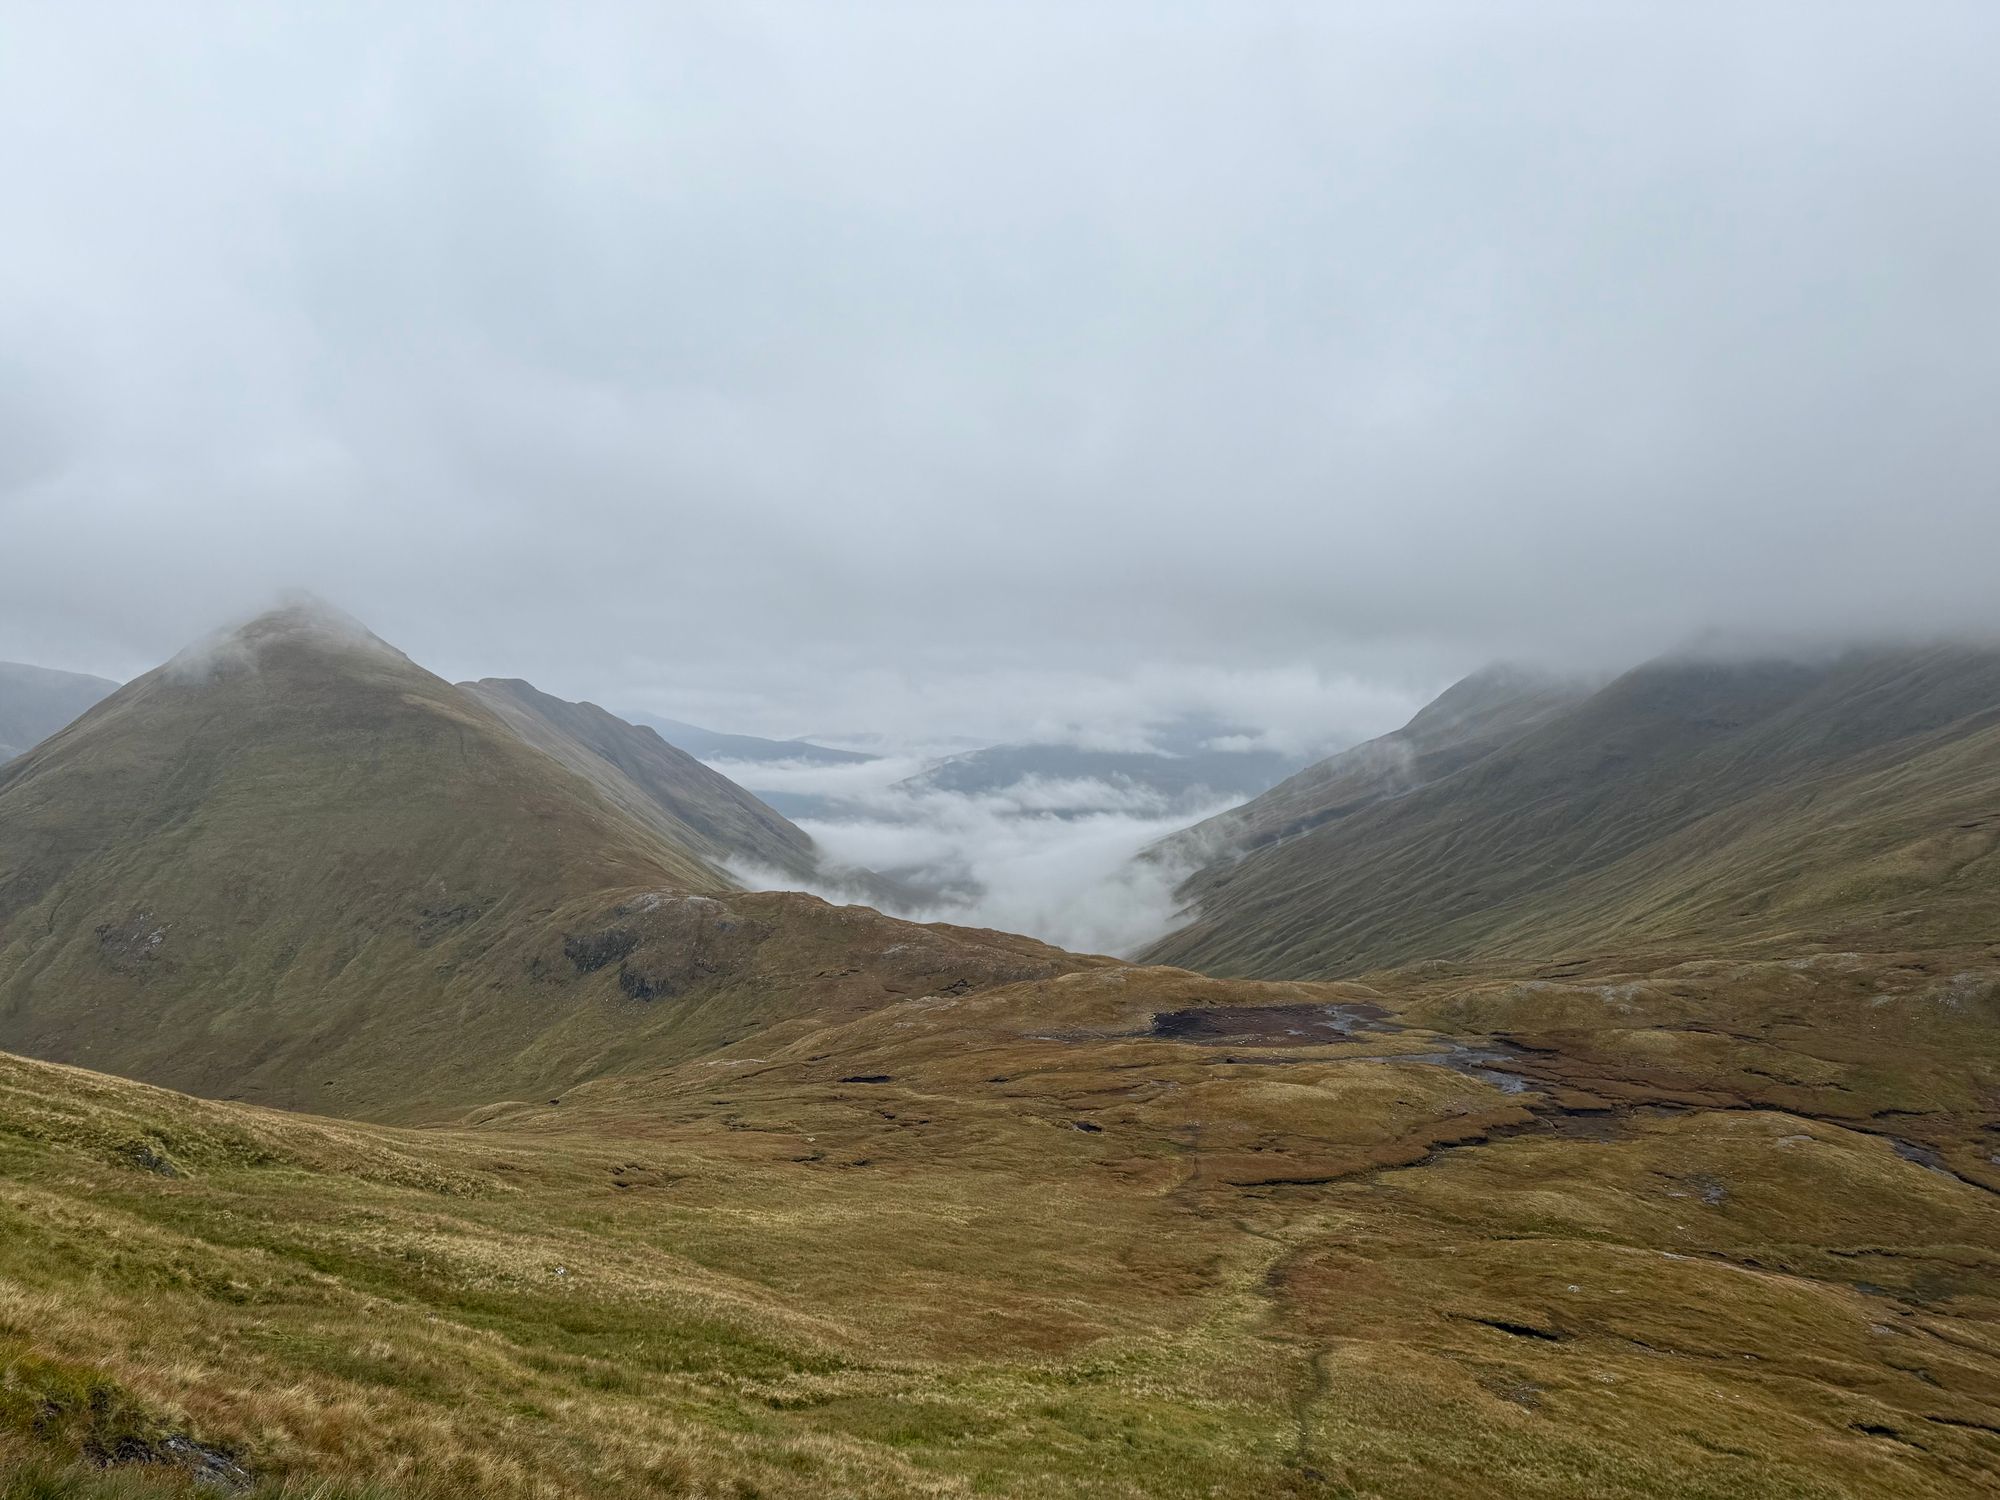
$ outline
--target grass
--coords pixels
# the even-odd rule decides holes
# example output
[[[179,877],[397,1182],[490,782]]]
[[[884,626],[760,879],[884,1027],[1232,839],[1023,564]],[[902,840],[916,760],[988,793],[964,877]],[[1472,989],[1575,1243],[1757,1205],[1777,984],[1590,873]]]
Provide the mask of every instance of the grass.
[[[476,694],[451,687],[381,643],[308,628],[282,614],[247,626],[206,672],[170,665],[132,684],[0,774],[0,1037],[9,1048],[205,1094],[348,1117],[439,1120],[497,1101],[558,1097],[580,1079],[668,1063],[788,1016],[859,1011],[897,994],[1026,978],[1088,963],[1024,938],[912,926],[794,894],[737,892],[673,834],[671,819],[632,814],[633,784],[618,796],[523,738]],[[675,764],[653,771],[685,773],[696,802],[728,784],[645,732],[623,729]],[[610,776],[609,763],[576,745],[577,757]],[[756,805],[731,787],[733,816]],[[701,848],[728,846],[726,827]]]
[[[346,1116],[316,1119],[0,1055],[0,1494],[803,1498],[1367,1496],[1368,1500],[1850,1500],[1987,1496],[2000,1480],[2000,950],[1990,940],[1990,730],[1961,724],[1957,658],[1861,682],[1900,741],[1829,740],[1810,683],[1748,681],[1743,718],[1685,713],[1680,675],[1620,687],[1609,716],[1470,821],[1451,805],[1346,893],[1316,874],[1233,936],[1286,965],[1352,917],[1355,961],[1422,933],[1481,956],[1327,984],[1225,980],[1066,955],[1020,938],[908,924],[787,894],[689,894],[701,871],[467,698],[374,645],[306,648],[281,631],[251,672],[147,680],[0,776],[5,1034],[124,1072]],[[1431,815],[1422,789],[1339,822],[1343,832]],[[1736,787],[1732,821],[1699,814],[1709,782]],[[1310,836],[1253,855],[1242,870],[1310,855]],[[1498,775],[1493,755],[1437,784]]]
[[[51,1065],[0,1061],[0,1431],[20,1459],[12,1493],[78,1478],[108,1494],[172,1493],[186,1475],[173,1461],[108,1462],[180,1439],[229,1455],[271,1493],[554,1495],[1489,1496],[1976,1496],[2000,1473],[2000,1200],[1835,1117],[1776,1108],[1637,1105],[1576,1117],[1555,1107],[1577,1084],[1553,1075],[1525,1095],[1422,1060],[1443,1044],[1422,1022],[1560,1019],[1635,1079],[1661,1055],[1573,1025],[1582,990],[1396,975],[1368,988],[1238,984],[1115,967],[958,997],[921,997],[637,1078],[608,1079],[481,1127],[411,1130],[338,1123],[201,1101]],[[1871,1059],[1881,1089],[1934,1106],[1901,1122],[1908,1134],[1955,1141],[1989,1123],[1993,1022],[1978,987],[1957,981],[1964,1009],[1896,1028],[1910,1050]],[[1418,1028],[1320,1045],[1276,1047],[1153,1039],[1154,1010],[1354,1000],[1365,992]],[[1787,982],[1756,967],[1628,984],[1626,1024],[1693,1002],[1780,1018]],[[1830,1099],[1848,1076],[1779,1036],[1758,1044]],[[1913,972],[1891,957],[1855,963],[1851,982],[1929,1001]],[[1834,1006],[1815,1043],[1825,1053],[1868,1012]]]
[[[10,1453],[0,1447],[0,1500],[158,1500],[177,1495],[193,1500],[218,1493],[217,1486],[203,1486],[186,1476],[133,1467],[108,1468],[86,1462],[63,1463],[30,1454]],[[223,1491],[244,1500],[438,1500],[438,1496],[373,1484],[315,1480],[309,1481],[255,1482]]]
[[[1301,865],[1325,830],[1245,859],[1301,877],[1232,931],[1272,967],[1427,950],[1478,953],[1327,984],[1225,980],[1066,955],[1021,938],[912,925],[794,895],[690,894],[703,872],[463,695],[367,642],[309,646],[280,628],[249,670],[148,678],[0,775],[0,1024],[22,1044],[191,1088],[344,1115],[283,1113],[0,1054],[0,1494],[573,1497],[1029,1497],[1434,1500],[1960,1500],[2000,1489],[2000,948],[1992,943],[1991,727],[1964,723],[1966,663],[1946,652],[1820,684],[1751,673],[1718,716],[1711,682],[1643,673],[1585,704],[1587,729],[1471,809],[1418,790],[1338,822],[1395,838],[1396,858]],[[1555,710],[1448,782],[1478,789],[1566,715]]]
[[[2000,653],[1978,647],[1940,646],[1853,652],[1820,665],[1659,660],[1573,703],[1528,717],[1465,763],[1453,752],[1412,760],[1366,753],[1350,775],[1339,758],[1218,819],[1208,832],[1223,842],[1268,836],[1241,858],[1208,858],[1180,891],[1198,910],[1194,920],[1150,949],[1151,960],[1247,976],[1327,978],[1434,959],[1528,964],[1557,957],[1645,955],[1655,965],[1693,939],[1703,952],[1785,956],[1826,948],[1970,944],[1990,933],[2000,858]],[[1536,709],[1543,700],[1530,688],[1515,707]],[[1201,828],[1179,843],[1200,856]]]

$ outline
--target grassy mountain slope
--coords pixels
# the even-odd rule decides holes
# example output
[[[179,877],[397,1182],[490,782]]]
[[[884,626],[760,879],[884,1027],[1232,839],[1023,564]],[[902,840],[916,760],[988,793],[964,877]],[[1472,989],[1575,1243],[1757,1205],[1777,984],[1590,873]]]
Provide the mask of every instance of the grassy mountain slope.
[[[352,625],[293,610],[268,616],[131,684],[51,741],[0,771],[0,1044],[207,1094],[364,1116],[434,1116],[498,1098],[547,1095],[600,1072],[656,1064],[783,1014],[867,1003],[921,985],[1022,977],[1070,961],[1026,940],[916,929],[800,896],[738,894],[699,857],[524,740],[488,708]]]
[[[488,706],[524,739],[591,783],[614,806],[718,867],[739,871],[760,885],[808,885],[837,892],[843,899],[908,909],[926,904],[927,894],[863,868],[827,865],[809,835],[756,796],[666,741],[651,728],[629,723],[592,704],[567,703],[516,679],[488,679],[459,686]]]
[[[1248,801],[1162,841],[1152,856],[1192,865],[1247,851],[1321,827],[1381,800],[1401,795],[1462,769],[1583,696],[1586,689],[1579,683],[1505,666],[1494,666],[1462,680],[1424,708],[1405,727],[1309,766]]]
[[[818,858],[808,835],[738,786],[648,728],[629,724],[595,705],[562,701],[518,679],[486,679],[459,686],[485,704],[529,742],[583,777],[623,811],[658,828],[667,838],[711,861],[748,860],[806,881],[818,873]]]
[[[0,662],[0,763],[21,754],[47,738],[117,689],[117,683],[97,677],[8,662]]]
[[[1899,941],[1948,940],[1978,930],[1993,917],[2000,830],[2000,652],[1942,645],[1931,649],[1854,652],[1820,663],[1660,661],[1630,673],[1462,767],[1412,790],[1199,871],[1183,888],[1197,919],[1156,946],[1148,956],[1219,972],[1276,976],[1350,973],[1427,958],[1533,958],[1573,952],[1847,945],[1897,933]]]
[[[1403,943],[1406,921],[1487,952],[1336,983],[1228,979],[1067,955],[1020,937],[910,924],[801,895],[734,892],[605,774],[579,775],[488,708],[350,626],[281,614],[132,685],[0,775],[0,1042],[219,1094],[428,1124],[423,1129],[290,1114],[0,1055],[0,1498],[189,1494],[410,1497],[1371,1497],[1375,1500],[1972,1500],[2000,1479],[2000,953],[1992,935],[1995,664],[1976,652],[1878,654],[1809,667],[1658,665],[1547,712],[1462,700],[1421,730],[1434,775],[1246,854],[1240,872],[1332,839],[1380,852],[1334,899],[1300,874],[1301,942]],[[1555,933],[1590,942],[1582,957],[1537,958]]]
[[[659,1073],[604,1080],[455,1129],[386,1130],[190,1099],[76,1070],[0,1058],[0,1469],[0,1494],[171,1494],[178,1475],[214,1471],[269,1493],[327,1483],[381,1496],[1337,1496],[1408,1500],[1869,1500],[1971,1500],[2000,1476],[2000,1179],[1989,1160],[2000,1067],[2000,949],[1710,965],[1564,981],[1414,974],[1363,985],[1250,984],[1117,965],[960,995],[934,991],[743,1042]],[[1336,1005],[1348,1030],[1312,1026]]]

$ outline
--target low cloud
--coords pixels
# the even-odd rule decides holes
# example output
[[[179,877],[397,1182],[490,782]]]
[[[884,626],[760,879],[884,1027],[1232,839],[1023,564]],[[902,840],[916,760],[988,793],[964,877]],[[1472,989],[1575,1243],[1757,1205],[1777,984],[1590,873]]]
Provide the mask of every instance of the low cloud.
[[[716,766],[762,795],[827,798],[825,815],[797,818],[819,847],[829,869],[856,865],[896,878],[926,894],[905,904],[887,903],[892,915],[1023,932],[1070,949],[1127,956],[1171,930],[1179,910],[1173,891],[1186,870],[1168,861],[1135,862],[1138,852],[1180,828],[1234,805],[1234,799],[1178,801],[1155,789],[1126,782],[1028,777],[998,792],[965,794],[900,784],[922,763],[906,757],[853,766],[775,766],[720,762]],[[752,888],[797,888],[799,882],[779,871],[732,865],[730,873]],[[812,890],[830,900],[854,900],[853,893],[832,878]]]
[[[808,761],[747,761],[716,759],[706,762],[713,769],[760,796],[796,796],[846,801],[867,802],[882,797],[894,784],[920,772],[932,760],[922,754],[884,754],[865,762],[831,764]]]
[[[163,665],[169,678],[195,685],[219,677],[258,670],[260,653],[273,639],[289,634],[308,635],[335,643],[347,650],[371,652],[407,661],[405,655],[373,634],[357,619],[314,595],[292,589],[274,595],[257,608],[185,646]],[[246,628],[259,619],[265,621],[260,634],[246,634]],[[270,615],[269,611],[284,611],[282,615]]]
[[[798,737],[902,760],[909,776],[927,759],[1008,742],[1059,745],[1107,753],[1163,753],[1178,727],[1203,720],[1247,734],[1247,743],[1214,746],[1303,755],[1320,753],[1396,728],[1453,679],[1444,667],[1411,674],[1386,671],[1377,676],[1298,663],[1220,668],[1150,661],[1117,672],[1046,667],[957,670],[934,677],[871,669],[859,679],[826,673],[791,653],[759,668],[769,696],[744,694],[740,679],[708,685],[721,669],[705,656],[676,659],[657,682],[642,677],[613,697],[643,709],[704,726],[787,738]]]

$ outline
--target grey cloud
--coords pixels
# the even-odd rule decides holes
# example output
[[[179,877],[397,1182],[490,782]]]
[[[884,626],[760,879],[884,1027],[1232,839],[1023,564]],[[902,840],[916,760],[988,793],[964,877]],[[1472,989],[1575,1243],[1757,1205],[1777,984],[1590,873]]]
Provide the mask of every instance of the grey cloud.
[[[1132,736],[1179,709],[1208,708],[1287,743],[1378,733],[1449,676],[1501,655],[1613,665],[1707,631],[1817,635],[1995,629],[1992,558],[2000,552],[2000,213],[1990,76],[2000,12],[1982,4],[1628,7],[1548,1],[1527,6],[1286,4],[175,7],[91,5],[20,10],[0,51],[0,536],[0,655],[129,675],[285,584],[317,589],[447,676],[524,674],[552,690],[748,730],[925,737]]]
[[[884,907],[899,916],[1030,933],[1071,950],[1128,956],[1173,928],[1180,908],[1173,891],[1192,867],[1192,850],[1176,851],[1181,860],[1136,861],[1137,854],[1190,823],[1226,809],[1231,801],[1174,804],[1120,787],[1067,783],[1043,786],[1024,782],[1003,794],[987,796],[889,789],[846,806],[833,816],[799,819],[835,871],[845,865],[891,873],[936,896]],[[752,888],[795,888],[797,881],[781,872],[733,865],[730,872]],[[837,901],[857,899],[834,882],[817,892]],[[1050,803],[1069,809],[1092,799],[1102,804],[1091,811],[1052,813]]]
[[[1187,843],[1156,859],[1135,862],[1134,855],[1190,824],[1238,802],[1200,788],[1178,796],[1127,781],[1029,776],[989,792],[965,794],[910,781],[925,763],[917,757],[886,757],[857,765],[712,761],[734,780],[788,807],[801,795],[821,800],[819,812],[796,819],[813,836],[828,868],[858,867],[894,876],[912,889],[912,900],[885,904],[897,916],[1027,932],[1074,950],[1129,955],[1172,929],[1180,908],[1173,891],[1191,869],[1198,847]],[[785,872],[738,864],[730,872],[753,889],[797,886]],[[880,896],[843,887],[835,876],[816,888],[826,898],[885,905]]]

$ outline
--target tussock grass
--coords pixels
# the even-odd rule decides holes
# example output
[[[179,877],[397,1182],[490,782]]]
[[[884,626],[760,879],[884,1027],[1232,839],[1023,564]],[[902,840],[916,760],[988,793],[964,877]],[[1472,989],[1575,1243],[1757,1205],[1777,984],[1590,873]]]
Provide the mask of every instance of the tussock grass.
[[[647,1078],[608,1079],[476,1129],[387,1130],[202,1102],[65,1068],[0,1059],[0,1339],[10,1365],[0,1424],[27,1484],[186,1487],[172,1462],[117,1463],[114,1433],[227,1453],[270,1492],[521,1496],[1232,1496],[1832,1498],[1981,1496],[2000,1472],[2000,1197],[1898,1153],[1869,1111],[1897,1099],[1896,1134],[1962,1154],[1987,1125],[1995,1043],[1968,955],[1843,960],[1820,975],[1828,1025],[1792,1027],[1800,966],[1719,965],[1569,984],[1391,975],[1368,987],[1261,986],[1113,966],[964,996],[919,996],[853,1018],[768,1036]],[[1155,1038],[1151,1015],[1196,1006],[1350,1003],[1369,996],[1409,1029],[1273,1048]],[[1502,1029],[1560,1031],[1573,1051],[1521,1053],[1510,1066],[1548,1073],[1525,1095],[1435,1063],[1448,1013],[1473,1042]],[[1665,1024],[1705,1010],[1739,1017],[1734,1040]],[[137,1159],[131,1141],[157,1142],[174,1174]]]

